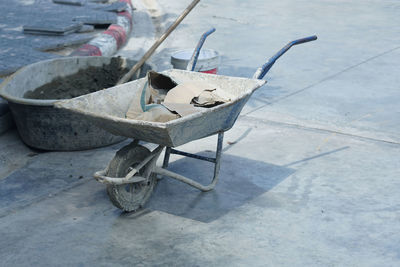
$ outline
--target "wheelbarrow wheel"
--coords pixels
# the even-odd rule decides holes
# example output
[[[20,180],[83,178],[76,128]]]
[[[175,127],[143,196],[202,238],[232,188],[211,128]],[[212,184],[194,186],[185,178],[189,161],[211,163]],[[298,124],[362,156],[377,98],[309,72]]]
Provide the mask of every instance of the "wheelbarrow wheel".
[[[147,182],[135,183],[119,185],[107,185],[107,191],[110,201],[117,207],[127,212],[135,211],[139,209],[144,205],[151,195],[154,188],[157,182],[156,174],[151,173]],[[114,177],[125,177],[129,171],[143,161],[150,153],[148,149],[140,145],[134,144],[130,144],[119,150],[111,161],[108,169],[107,176]],[[150,163],[139,171],[139,175],[143,176],[147,168],[151,168]]]

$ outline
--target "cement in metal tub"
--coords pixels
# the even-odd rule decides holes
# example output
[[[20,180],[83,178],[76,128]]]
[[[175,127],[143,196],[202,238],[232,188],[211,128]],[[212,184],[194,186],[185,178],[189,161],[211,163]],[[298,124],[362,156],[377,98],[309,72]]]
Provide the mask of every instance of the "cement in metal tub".
[[[55,77],[62,76],[67,76],[75,73],[90,66],[100,67],[111,63],[111,57],[70,57],[44,61],[32,64],[21,69],[3,82],[0,86],[0,96],[7,100],[19,133],[23,141],[29,146],[36,148],[47,150],[59,150],[64,151],[89,149],[108,145],[119,142],[126,138],[114,135],[98,127],[67,110],[63,110],[54,108],[54,103],[59,100],[30,99],[23,97],[26,93],[52,81]],[[146,72],[153,68],[146,63],[141,70],[140,77],[145,76]],[[135,62],[124,58],[121,63],[128,68],[132,66]]]

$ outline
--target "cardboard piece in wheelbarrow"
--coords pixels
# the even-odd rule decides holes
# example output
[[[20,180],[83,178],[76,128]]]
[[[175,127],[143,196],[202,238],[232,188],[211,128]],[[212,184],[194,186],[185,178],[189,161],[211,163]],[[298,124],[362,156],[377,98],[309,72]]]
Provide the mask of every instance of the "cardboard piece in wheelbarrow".
[[[147,76],[148,78],[148,85],[143,90],[140,99],[133,99],[131,105],[126,114],[127,118],[156,122],[165,122],[195,113],[207,108],[212,107],[230,101],[232,97],[230,95],[211,84],[205,82],[195,81],[185,82],[180,84],[165,75],[150,71]]]

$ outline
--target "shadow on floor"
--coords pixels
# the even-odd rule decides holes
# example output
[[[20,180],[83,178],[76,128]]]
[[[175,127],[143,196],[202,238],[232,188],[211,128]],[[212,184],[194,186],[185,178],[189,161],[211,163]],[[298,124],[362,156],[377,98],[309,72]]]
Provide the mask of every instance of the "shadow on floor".
[[[222,156],[221,168],[218,183],[214,190],[207,192],[202,192],[185,184],[170,178],[165,178],[160,181],[152,197],[148,203],[147,208],[160,211],[187,218],[207,223],[215,220],[234,209],[239,207],[271,189],[295,172],[295,170],[263,162],[226,154]],[[188,158],[183,158],[171,163],[168,169],[204,184],[210,183],[213,172],[213,164]],[[211,156],[213,154],[205,151],[198,154],[205,156]]]

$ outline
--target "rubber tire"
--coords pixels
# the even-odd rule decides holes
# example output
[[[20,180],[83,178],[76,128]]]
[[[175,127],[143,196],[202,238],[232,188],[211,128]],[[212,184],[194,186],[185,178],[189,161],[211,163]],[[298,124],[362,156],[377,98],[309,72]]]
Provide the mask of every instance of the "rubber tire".
[[[156,174],[152,173],[149,177],[149,180],[147,184],[135,184],[113,185],[107,185],[107,191],[109,198],[113,205],[127,212],[133,212],[141,208],[147,201],[151,195],[157,182]],[[111,161],[108,169],[107,176],[112,177],[125,177],[129,171],[129,167],[132,167],[139,163],[151,153],[147,148],[140,145],[130,144],[120,149]],[[126,187],[135,188],[135,192],[128,192]],[[138,173],[142,175],[142,172]]]

